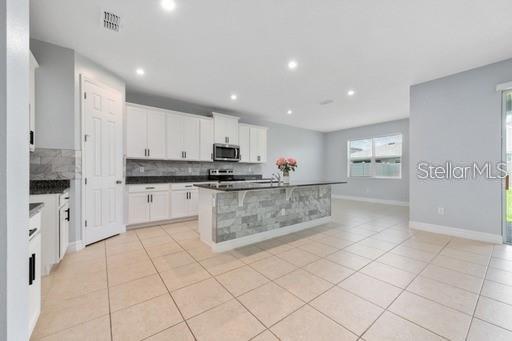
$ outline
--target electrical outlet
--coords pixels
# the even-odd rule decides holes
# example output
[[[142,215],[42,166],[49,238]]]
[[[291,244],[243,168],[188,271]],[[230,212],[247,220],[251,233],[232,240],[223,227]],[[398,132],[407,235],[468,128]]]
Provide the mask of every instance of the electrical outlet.
[[[139,167],[139,171],[140,173],[144,173],[144,167]]]
[[[285,214],[285,210],[283,207],[281,210],[281,215],[284,216]]]
[[[439,207],[438,206],[437,211],[439,215],[444,215],[445,213],[445,208],[443,207]]]

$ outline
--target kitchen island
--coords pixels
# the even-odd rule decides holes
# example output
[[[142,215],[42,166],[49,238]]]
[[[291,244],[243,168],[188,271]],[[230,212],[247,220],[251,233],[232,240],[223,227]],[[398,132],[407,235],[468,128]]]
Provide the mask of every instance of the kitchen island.
[[[279,236],[331,222],[331,185],[347,183],[340,181],[316,181],[314,182],[294,182],[286,184],[276,182],[256,183],[251,182],[212,184],[195,184],[199,189],[199,227],[200,239],[211,247],[213,251],[220,252],[229,250]]]

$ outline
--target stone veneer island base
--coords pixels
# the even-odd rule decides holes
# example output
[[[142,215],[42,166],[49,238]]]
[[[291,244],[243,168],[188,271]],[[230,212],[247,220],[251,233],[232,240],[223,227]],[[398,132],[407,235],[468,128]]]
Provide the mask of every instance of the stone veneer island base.
[[[222,252],[286,234],[331,222],[331,185],[345,182],[313,182],[292,184],[264,183],[208,184],[198,184],[199,190],[199,227],[200,239],[207,244],[216,252]]]

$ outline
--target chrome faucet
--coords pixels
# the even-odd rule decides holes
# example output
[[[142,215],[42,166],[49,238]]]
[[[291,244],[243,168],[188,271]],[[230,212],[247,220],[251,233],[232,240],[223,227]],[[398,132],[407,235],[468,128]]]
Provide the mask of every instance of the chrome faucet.
[[[281,181],[281,175],[279,174],[274,173],[273,172],[271,181],[273,184],[274,180],[277,180],[278,183],[282,182]]]

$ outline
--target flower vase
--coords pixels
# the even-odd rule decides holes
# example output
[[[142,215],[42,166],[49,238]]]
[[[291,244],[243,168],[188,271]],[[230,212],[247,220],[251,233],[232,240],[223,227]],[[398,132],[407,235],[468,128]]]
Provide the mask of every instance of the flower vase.
[[[289,184],[290,182],[290,175],[288,171],[283,171],[282,179],[282,183],[285,184]]]

